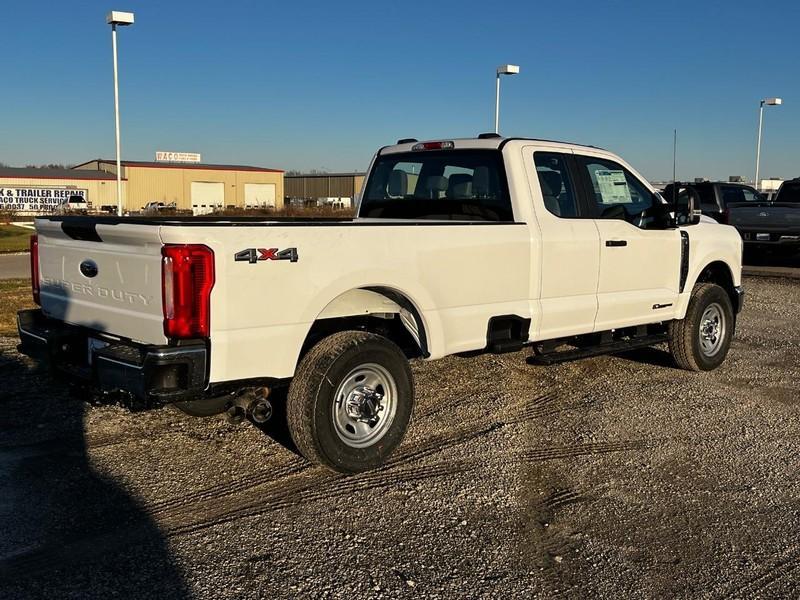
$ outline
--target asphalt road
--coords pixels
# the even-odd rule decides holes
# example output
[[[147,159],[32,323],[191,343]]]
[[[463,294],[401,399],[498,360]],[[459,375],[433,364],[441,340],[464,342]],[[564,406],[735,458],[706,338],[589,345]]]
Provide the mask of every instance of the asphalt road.
[[[0,338],[0,598],[418,598],[797,598],[800,591],[800,359],[800,281],[748,277],[746,303],[728,359],[718,371],[694,374],[672,368],[664,349],[650,349],[548,367],[527,364],[528,351],[414,362],[418,406],[407,439],[383,469],[348,477],[309,465],[285,447],[286,439],[279,418],[265,433],[247,424],[233,426],[219,418],[195,419],[169,409],[132,414],[118,407],[90,407],[75,400],[16,352],[14,338]]]
[[[22,254],[0,254],[0,279],[25,278],[30,277],[30,255],[26,253]]]

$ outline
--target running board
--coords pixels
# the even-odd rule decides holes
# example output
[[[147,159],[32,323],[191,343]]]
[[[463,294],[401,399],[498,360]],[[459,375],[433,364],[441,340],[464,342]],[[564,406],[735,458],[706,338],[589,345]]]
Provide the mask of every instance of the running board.
[[[668,334],[660,333],[599,344],[599,345],[556,352],[536,353],[529,361],[536,364],[549,365],[608,354],[613,354],[650,346],[668,341]]]

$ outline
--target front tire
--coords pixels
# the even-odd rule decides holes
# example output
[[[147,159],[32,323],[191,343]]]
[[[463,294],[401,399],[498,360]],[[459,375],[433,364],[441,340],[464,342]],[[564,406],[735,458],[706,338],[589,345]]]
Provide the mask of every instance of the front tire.
[[[694,287],[684,319],[669,322],[669,349],[677,365],[681,368],[693,371],[706,371],[715,369],[724,361],[729,350],[735,327],[735,318],[731,301],[725,290],[716,284],[702,283]]]
[[[316,344],[302,359],[290,386],[287,401],[287,418],[291,437],[300,453],[309,460],[341,472],[359,472],[380,466],[403,439],[412,414],[414,399],[413,379],[406,357],[397,345],[382,336],[360,331],[343,331],[325,338]]]

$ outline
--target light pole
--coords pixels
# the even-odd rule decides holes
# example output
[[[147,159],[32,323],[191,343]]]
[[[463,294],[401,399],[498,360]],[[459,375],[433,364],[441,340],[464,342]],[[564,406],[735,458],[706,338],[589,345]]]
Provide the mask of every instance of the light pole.
[[[514,75],[519,73],[520,69],[518,65],[505,64],[497,67],[496,74],[496,87],[495,110],[495,123],[494,132],[499,134],[499,114],[500,92],[500,81],[501,75]]]
[[[134,24],[134,14],[130,12],[112,11],[106,17],[107,23],[111,25],[112,37],[113,70],[114,88],[115,127],[116,143],[116,165],[117,197],[117,215],[122,217],[121,167],[119,102],[118,79],[117,48],[117,43],[116,30],[117,26],[126,26]]]
[[[781,98],[772,97],[763,99],[760,101],[759,114],[759,120],[757,144],[757,148],[756,165],[754,186],[757,191],[759,187],[760,152],[761,148],[763,113],[763,109],[765,105],[770,106],[775,106],[783,104]]]

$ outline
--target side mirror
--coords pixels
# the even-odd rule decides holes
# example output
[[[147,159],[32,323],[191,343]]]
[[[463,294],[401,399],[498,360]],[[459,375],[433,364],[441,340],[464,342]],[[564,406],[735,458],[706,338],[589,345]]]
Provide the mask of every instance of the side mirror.
[[[699,198],[697,192],[691,189],[691,194],[689,194],[689,199],[687,207],[687,224],[692,225],[700,223],[702,212],[699,207]]]
[[[677,225],[693,225],[700,223],[702,211],[699,209],[700,199],[698,193],[693,187],[689,186],[676,188],[674,192],[675,196],[674,204],[675,220]]]
[[[644,216],[649,217],[653,220],[652,228],[661,229],[666,229],[676,227],[673,217],[673,208],[671,204],[667,203],[663,197],[659,192],[654,192],[651,206],[644,212]]]

